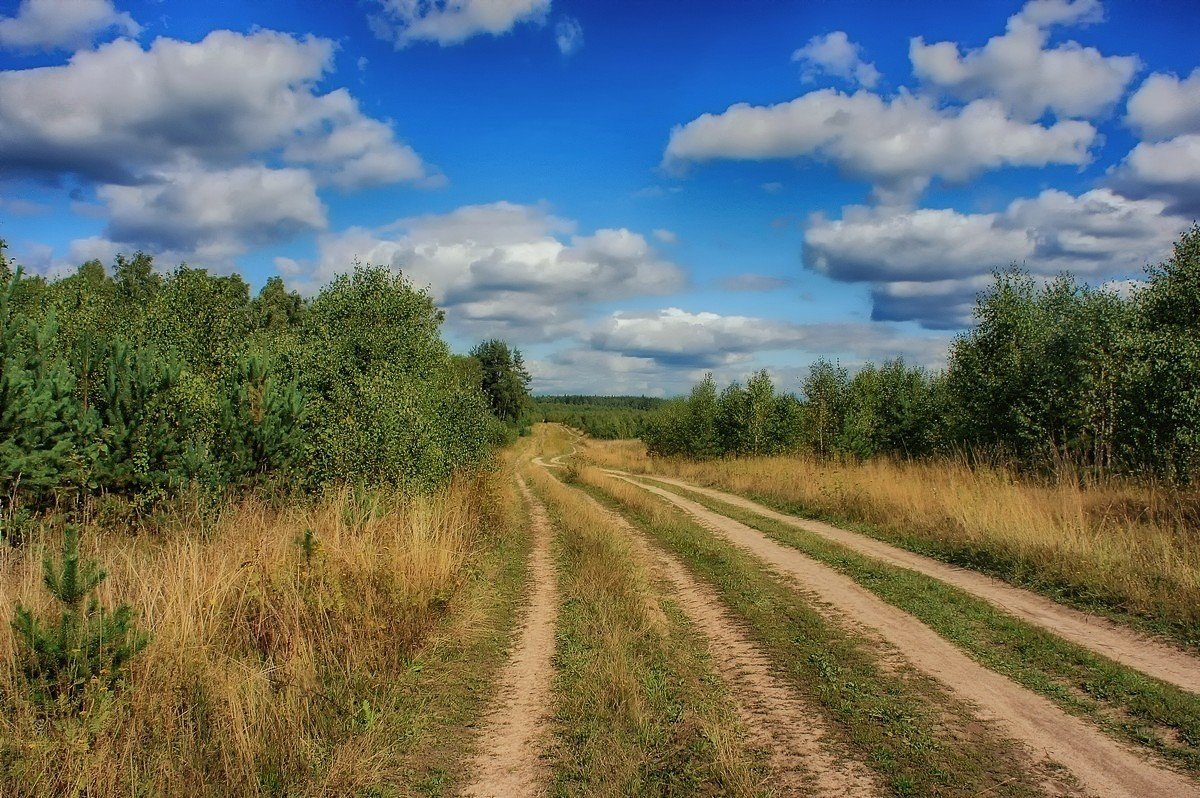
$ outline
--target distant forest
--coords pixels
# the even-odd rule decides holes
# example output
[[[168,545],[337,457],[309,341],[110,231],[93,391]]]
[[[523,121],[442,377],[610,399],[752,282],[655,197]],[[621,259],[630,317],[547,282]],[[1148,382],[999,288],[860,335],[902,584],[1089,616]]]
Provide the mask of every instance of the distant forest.
[[[605,439],[637,438],[644,433],[646,420],[650,411],[655,410],[665,403],[664,399],[642,396],[613,396],[560,395],[534,397],[532,413],[536,420],[560,423],[585,432],[593,437]]]

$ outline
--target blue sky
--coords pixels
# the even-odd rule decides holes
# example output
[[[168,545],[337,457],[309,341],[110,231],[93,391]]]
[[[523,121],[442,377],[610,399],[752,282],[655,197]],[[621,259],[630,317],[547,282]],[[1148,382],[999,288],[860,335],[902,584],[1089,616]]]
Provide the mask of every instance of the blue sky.
[[[727,380],[767,366],[791,389],[809,362],[822,355],[853,365],[898,355],[936,368],[992,269],[1016,262],[1042,277],[1068,269],[1092,283],[1126,291],[1200,213],[1200,86],[1195,3],[1044,0],[1021,2],[585,2],[581,0],[393,0],[220,3],[27,0],[0,3],[0,235],[29,271],[62,275],[89,258],[143,249],[165,270],[183,261],[219,272],[239,271],[256,287],[275,274],[307,293],[359,259],[397,268],[431,289],[447,310],[447,336],[460,350],[485,337],[503,336],[526,351],[539,392],[674,393],[710,369]]]

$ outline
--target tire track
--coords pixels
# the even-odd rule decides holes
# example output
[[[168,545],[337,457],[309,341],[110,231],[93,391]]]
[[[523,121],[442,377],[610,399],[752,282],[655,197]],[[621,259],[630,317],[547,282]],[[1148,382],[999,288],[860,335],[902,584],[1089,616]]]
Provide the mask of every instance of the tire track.
[[[960,568],[891,545],[877,539],[820,522],[785,514],[735,494],[693,485],[682,480],[648,475],[639,475],[700,494],[812,533],[883,562],[913,570],[959,588],[1009,613],[1103,656],[1193,693],[1200,693],[1200,658],[1169,644],[1134,631],[1109,620],[1064,606],[1044,597],[969,569]]]
[[[462,794],[479,798],[513,798],[519,796],[540,796],[547,793],[548,775],[542,759],[552,702],[553,661],[558,603],[556,575],[549,547],[553,529],[543,507],[533,495],[522,477],[518,477],[520,490],[529,508],[533,542],[530,560],[532,586],[529,605],[515,652],[498,676],[500,687],[493,707],[486,717],[479,736],[482,744],[470,768],[471,780]]]
[[[655,565],[657,571],[673,586],[678,605],[706,639],[712,661],[733,696],[736,712],[754,746],[767,753],[772,786],[780,796],[872,796],[880,792],[868,770],[860,763],[836,756],[830,749],[831,734],[818,713],[774,673],[769,657],[737,626],[714,591],[692,576],[677,558],[649,542],[641,531],[587,494],[579,493],[627,535],[637,552]]]
[[[849,619],[875,631],[878,636],[901,652],[912,665],[933,677],[978,708],[982,720],[994,723],[1008,734],[1067,768],[1091,795],[1104,796],[1163,796],[1200,798],[1200,784],[1145,759],[1050,702],[981,665],[912,616],[888,604],[849,578],[745,525],[711,511],[697,503],[660,488],[623,476],[611,475],[660,496],[693,516],[700,524],[756,556]]]

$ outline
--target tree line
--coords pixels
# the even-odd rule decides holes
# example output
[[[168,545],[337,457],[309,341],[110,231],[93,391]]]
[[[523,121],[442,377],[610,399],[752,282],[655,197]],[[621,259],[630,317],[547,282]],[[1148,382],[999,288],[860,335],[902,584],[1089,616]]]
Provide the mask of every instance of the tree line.
[[[564,424],[599,439],[615,439],[636,438],[643,435],[649,412],[664,403],[663,399],[641,396],[613,396],[560,395],[556,396],[541,396],[533,398],[532,415],[536,420]]]
[[[836,363],[821,359],[812,365],[797,394],[778,392],[764,371],[719,393],[710,375],[686,397],[667,404],[651,418],[642,437],[652,453],[700,458],[804,450],[823,456],[866,458],[876,456],[921,457],[965,452],[1032,470],[1070,469],[1094,475],[1120,474],[1186,483],[1200,474],[1200,227],[1182,234],[1167,261],[1147,268],[1144,282],[1126,294],[1091,287],[1066,274],[1044,284],[1018,268],[996,274],[993,284],[977,298],[974,326],[953,340],[945,369],[933,372],[894,360],[865,366],[854,374]]]
[[[388,485],[423,491],[444,483],[455,470],[483,465],[512,429],[510,404],[526,402],[528,379],[518,353],[499,342],[486,342],[469,357],[455,356],[439,334],[443,315],[428,294],[383,268],[362,266],[335,278],[311,299],[302,298],[273,276],[255,296],[241,276],[218,276],[185,265],[160,275],[147,255],[118,256],[111,272],[93,260],[62,280],[25,276],[5,259],[0,241],[0,514],[9,528],[29,514],[99,495],[148,505],[190,487],[214,492],[270,486],[312,489],[334,482]]]

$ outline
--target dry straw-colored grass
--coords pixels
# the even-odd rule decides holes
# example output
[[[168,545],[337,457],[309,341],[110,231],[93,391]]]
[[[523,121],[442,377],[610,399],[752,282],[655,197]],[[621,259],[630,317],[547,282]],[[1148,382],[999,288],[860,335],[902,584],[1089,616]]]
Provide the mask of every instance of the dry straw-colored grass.
[[[804,456],[730,459],[700,462],[648,457],[640,442],[587,442],[586,456],[595,463],[635,472],[654,472],[753,496],[841,520],[866,523],[895,540],[1093,605],[1103,605],[1147,619],[1200,644],[1200,533],[1194,525],[1199,498],[1193,493],[1122,482],[1085,486],[1072,479],[1039,482],[1020,479],[1007,470],[972,466],[957,460],[906,462],[877,459],[862,463],[827,462]]]
[[[83,530],[83,548],[109,572],[99,592],[105,604],[131,603],[142,628],[152,631],[152,643],[133,662],[126,687],[109,700],[91,700],[82,715],[47,717],[34,706],[13,667],[15,638],[7,623],[0,624],[0,795],[250,795],[271,793],[345,795],[398,778],[404,764],[396,729],[378,720],[378,708],[389,681],[436,622],[442,607],[455,590],[479,529],[478,487],[464,482],[430,498],[385,497],[341,491],[308,508],[275,509],[255,499],[229,505],[206,530],[185,525],[140,535],[91,527]],[[57,548],[59,535],[45,532],[20,548],[0,550],[0,619],[9,619],[18,601],[48,618],[57,611],[40,583],[42,554]],[[307,561],[299,543],[308,527],[318,543],[314,556]]]

